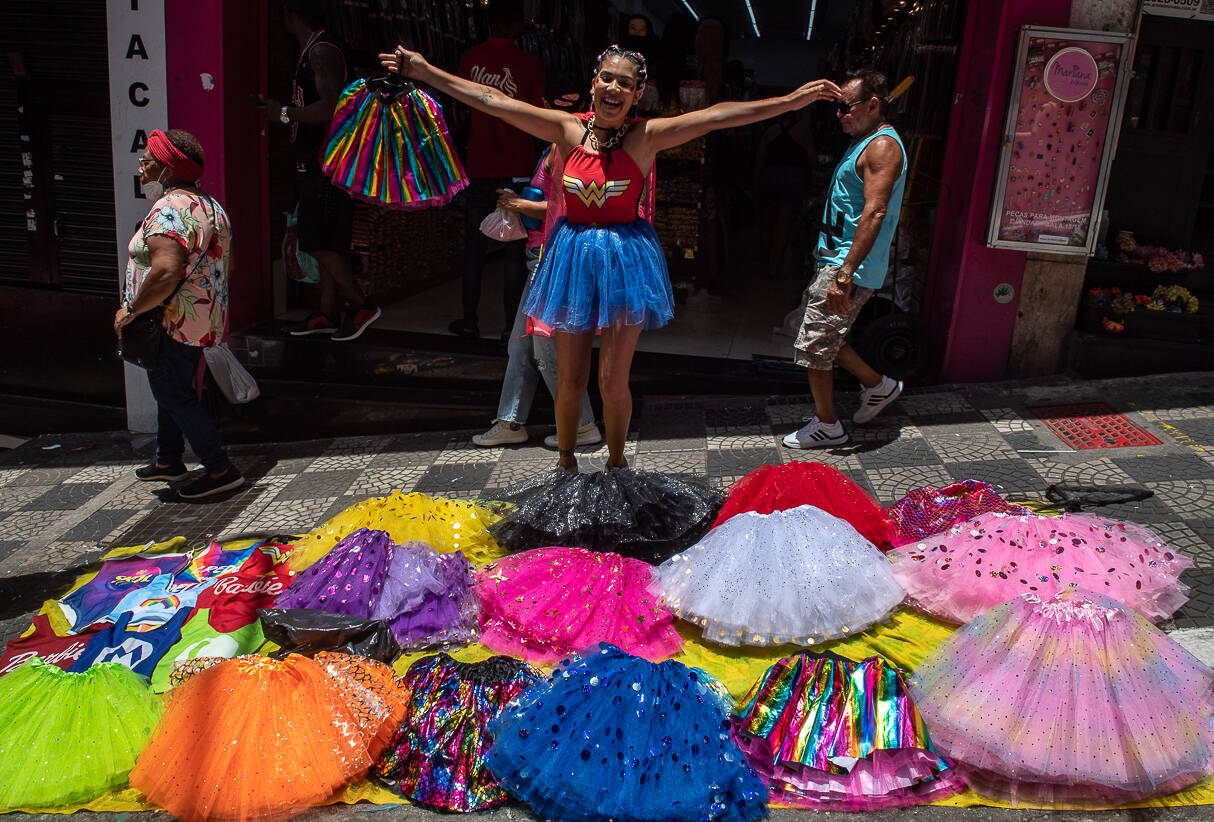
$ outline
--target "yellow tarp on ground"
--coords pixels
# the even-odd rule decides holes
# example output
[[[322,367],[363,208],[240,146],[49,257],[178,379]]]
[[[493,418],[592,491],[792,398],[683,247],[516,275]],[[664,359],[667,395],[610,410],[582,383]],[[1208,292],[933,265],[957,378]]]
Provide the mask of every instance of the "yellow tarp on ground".
[[[954,631],[956,627],[907,609],[900,609],[885,622],[857,635],[819,646],[815,650],[826,650],[857,660],[879,654],[902,669],[911,670]],[[720,646],[701,641],[696,627],[680,622],[679,630],[685,641],[684,651],[675,658],[682,663],[704,669],[718,678],[736,699],[740,699],[768,667],[781,658],[801,651],[796,645],[768,648]],[[1120,806],[1013,805],[969,791],[930,804],[957,807],[982,805],[1003,808],[1082,809],[1091,810],[1104,809],[1214,805],[1214,778],[1189,789],[1166,796]],[[52,809],[14,809],[14,811],[68,813],[83,810],[102,812],[131,812],[156,809],[142,801],[137,791],[126,789],[105,795],[86,804]],[[352,786],[330,800],[329,804],[367,801],[377,805],[407,803],[402,797],[369,781],[364,781]],[[494,653],[480,644],[475,644],[451,652],[452,657],[465,662],[480,661]],[[185,539],[178,538],[153,545],[148,552],[165,553],[185,548]],[[399,675],[415,661],[432,652],[403,654],[393,665]],[[113,549],[106,559],[138,552],[140,547]],[[54,612],[62,622],[61,612],[54,601],[47,601],[43,612]],[[79,577],[73,590],[93,578],[90,574]],[[232,549],[250,544],[245,541],[225,546]]]

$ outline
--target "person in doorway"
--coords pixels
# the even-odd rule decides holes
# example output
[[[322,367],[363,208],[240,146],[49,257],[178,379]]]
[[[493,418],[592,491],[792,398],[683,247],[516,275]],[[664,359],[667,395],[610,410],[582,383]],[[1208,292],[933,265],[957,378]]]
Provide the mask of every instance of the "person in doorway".
[[[901,394],[903,383],[878,373],[844,340],[865,302],[885,281],[892,238],[899,216],[906,175],[906,157],[901,138],[885,118],[890,94],[885,75],[869,68],[850,72],[836,104],[836,118],[851,141],[833,173],[818,240],[816,277],[808,290],[808,304],[794,345],[796,363],[806,368],[816,413],[805,426],[783,438],[784,446],[801,449],[838,446],[848,441],[848,435],[835,414],[833,398],[833,368],[836,363],[857,377],[861,384],[860,404],[852,419],[857,425],[871,421]]]
[[[165,340],[156,366],[148,372],[148,383],[157,406],[157,442],[155,456],[150,464],[135,470],[136,478],[143,481],[181,482],[186,479],[185,444],[187,440],[205,468],[203,475],[176,488],[179,497],[192,501],[240,488],[246,480],[225,454],[218,431],[200,403],[196,384],[204,348],[223,341],[228,303],[228,278],[231,267],[231,225],[221,204],[198,187],[204,164],[203,149],[193,135],[183,130],[152,131],[140,162],[140,180],[145,193],[156,200],[131,239],[123,289],[123,301],[113,320],[116,335],[138,315],[164,305]]]
[[[449,324],[450,332],[459,336],[474,338],[480,336],[478,314],[487,239],[479,230],[480,222],[494,209],[499,188],[517,187],[516,179],[525,184],[535,167],[536,151],[532,138],[510,124],[473,109],[465,165],[470,184],[464,194],[466,235],[462,287],[463,316]],[[521,0],[495,0],[489,11],[489,37],[483,42],[465,51],[460,58],[458,74],[461,78],[493,88],[503,95],[537,106],[544,105],[545,71],[537,58],[521,50],[513,41],[522,32],[523,14]],[[503,256],[503,306],[506,338],[518,306],[526,277],[524,240],[504,243]]]
[[[548,204],[564,213],[545,237],[545,250],[525,309],[534,326],[546,326],[554,333],[558,364],[556,410],[560,468],[576,470],[575,446],[582,395],[589,379],[592,345],[600,332],[599,380],[608,449],[607,468],[625,467],[624,447],[633,407],[628,375],[641,331],[664,325],[673,315],[673,297],[664,255],[651,222],[640,214],[651,211],[654,161],[657,153],[723,128],[746,125],[837,96],[840,88],[828,80],[813,81],[785,96],[747,103],[723,103],[679,116],[642,119],[631,116],[636,103],[643,95],[647,73],[644,56],[612,46],[598,56],[591,79],[592,111],[589,116],[533,106],[503,94],[493,87],[458,78],[430,65],[422,55],[399,46],[393,52],[379,55],[385,68],[430,85],[461,102],[557,145],[561,162],[552,175],[561,182]]]
[[[381,309],[371,304],[355,278],[349,260],[354,206],[349,195],[332,184],[321,170],[321,156],[338,98],[347,80],[347,66],[341,46],[324,26],[325,0],[282,0],[283,25],[300,47],[288,106],[273,100],[263,100],[258,107],[270,122],[289,127],[292,156],[296,169],[298,248],[317,260],[319,277],[319,309],[289,333],[296,336],[327,335],[338,342],[356,339],[381,316]]]
[[[794,218],[805,194],[808,174],[816,164],[814,143],[809,129],[801,122],[796,113],[789,113],[779,118],[763,132],[756,158],[752,188],[756,195],[759,210],[760,252],[764,273],[770,281],[780,277]]]
[[[555,347],[552,338],[541,335],[528,335],[526,317],[520,301],[508,343],[508,363],[502,386],[497,415],[489,431],[471,437],[474,444],[485,447],[526,442],[529,436],[525,426],[541,376],[554,399],[557,394],[557,371]],[[539,261],[543,239],[542,225],[546,216],[553,164],[553,151],[551,147],[541,159],[530,182],[532,189],[543,193],[544,201],[529,200],[500,189],[496,208],[537,221],[540,228],[529,228],[526,243],[528,279],[522,297],[524,302],[531,287]],[[588,393],[583,392],[576,444],[582,446],[600,443],[602,437],[594,419]],[[544,444],[554,449],[558,445],[556,435],[548,435]]]

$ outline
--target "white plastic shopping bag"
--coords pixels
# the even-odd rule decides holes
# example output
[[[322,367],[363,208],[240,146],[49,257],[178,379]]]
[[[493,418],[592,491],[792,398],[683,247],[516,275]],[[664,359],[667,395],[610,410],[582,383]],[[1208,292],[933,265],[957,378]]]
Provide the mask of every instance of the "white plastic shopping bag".
[[[480,231],[489,238],[502,242],[508,242],[527,238],[527,232],[522,223],[522,214],[511,212],[505,212],[500,209],[495,209],[480,223]],[[515,192],[508,190],[511,195]]]
[[[254,379],[237,359],[226,343],[223,343],[204,349],[207,366],[214,380],[228,401],[233,404],[244,404],[256,399],[260,394],[259,387]]]

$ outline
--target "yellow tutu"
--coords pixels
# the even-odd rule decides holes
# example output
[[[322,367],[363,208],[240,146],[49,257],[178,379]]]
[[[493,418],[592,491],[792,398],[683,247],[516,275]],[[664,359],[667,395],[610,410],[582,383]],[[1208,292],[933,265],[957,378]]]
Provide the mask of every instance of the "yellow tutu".
[[[488,530],[500,517],[473,502],[429,496],[423,493],[403,493],[395,490],[390,496],[372,498],[348,508],[297,541],[287,563],[291,570],[299,572],[313,564],[350,533],[364,527],[386,531],[397,544],[415,540],[425,542],[437,551],[448,554],[461,549],[469,561],[477,565],[485,565],[505,555]]]

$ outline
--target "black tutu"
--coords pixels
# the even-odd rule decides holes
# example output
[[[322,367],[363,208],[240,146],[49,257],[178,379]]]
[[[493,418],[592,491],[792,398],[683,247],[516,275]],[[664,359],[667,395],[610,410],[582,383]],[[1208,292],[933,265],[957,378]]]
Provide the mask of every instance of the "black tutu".
[[[604,472],[582,473],[557,470],[500,491],[488,505],[503,518],[490,529],[499,544],[513,553],[548,546],[578,547],[596,551],[607,551],[657,564],[691,546],[708,531],[723,500],[723,494],[700,481],[653,472],[623,468]]]

